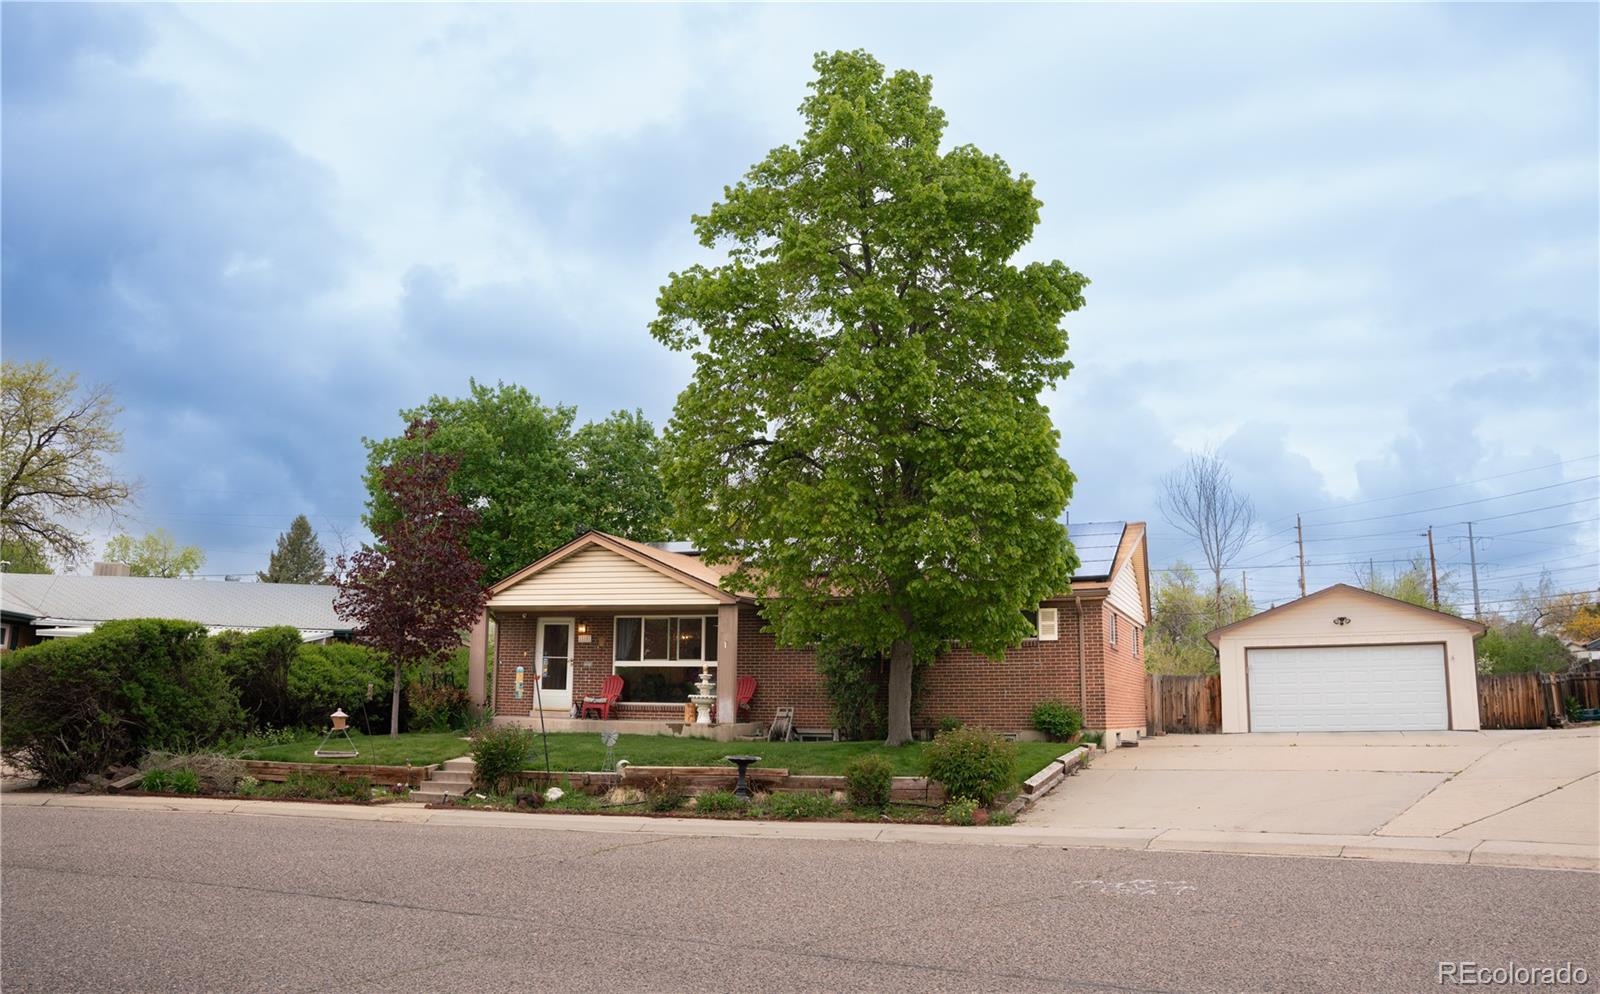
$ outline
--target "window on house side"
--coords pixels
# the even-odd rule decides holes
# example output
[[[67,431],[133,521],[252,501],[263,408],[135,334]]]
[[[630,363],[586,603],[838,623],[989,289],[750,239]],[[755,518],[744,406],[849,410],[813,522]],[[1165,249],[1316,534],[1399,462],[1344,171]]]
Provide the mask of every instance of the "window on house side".
[[[1113,611],[1110,615],[1109,630],[1109,644],[1114,647],[1118,644],[1118,617]]]

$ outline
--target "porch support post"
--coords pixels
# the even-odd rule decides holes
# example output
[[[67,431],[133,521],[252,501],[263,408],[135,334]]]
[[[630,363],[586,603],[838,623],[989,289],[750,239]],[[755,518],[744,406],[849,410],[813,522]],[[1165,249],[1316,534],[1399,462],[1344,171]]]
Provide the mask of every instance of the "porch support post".
[[[488,610],[485,609],[473,625],[469,638],[468,692],[470,705],[475,713],[482,713],[487,702],[487,688]]]
[[[739,604],[718,605],[717,685],[717,709],[719,724],[737,722],[738,635]]]

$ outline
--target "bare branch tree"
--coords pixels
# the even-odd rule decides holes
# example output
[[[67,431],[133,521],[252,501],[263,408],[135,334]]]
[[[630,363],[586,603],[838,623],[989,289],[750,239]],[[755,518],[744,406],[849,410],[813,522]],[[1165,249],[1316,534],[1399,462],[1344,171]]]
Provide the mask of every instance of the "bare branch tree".
[[[1197,542],[1206,565],[1213,574],[1215,583],[1215,606],[1218,619],[1223,615],[1223,572],[1248,542],[1255,523],[1255,513],[1251,500],[1234,489],[1229,470],[1219,456],[1210,450],[1191,455],[1185,464],[1163,477],[1157,504],[1167,521],[1181,532]]]
[[[87,542],[71,525],[72,519],[115,511],[131,497],[131,484],[115,477],[107,461],[120,450],[121,437],[112,423],[119,412],[108,387],[78,388],[76,374],[64,374],[42,362],[20,363],[5,361],[0,376],[0,542],[52,555],[68,565],[87,554]]]

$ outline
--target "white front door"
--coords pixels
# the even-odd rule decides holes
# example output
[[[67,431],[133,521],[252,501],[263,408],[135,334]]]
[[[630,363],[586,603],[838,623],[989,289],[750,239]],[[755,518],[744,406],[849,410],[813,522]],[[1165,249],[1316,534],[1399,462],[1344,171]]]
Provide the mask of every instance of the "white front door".
[[[538,625],[536,655],[539,662],[539,683],[536,691],[535,704],[545,710],[569,711],[572,703],[572,667],[574,647],[574,624],[572,618],[540,618]]]
[[[1434,643],[1362,646],[1250,649],[1247,653],[1249,715],[1251,732],[1421,730],[1449,728],[1444,648]]]

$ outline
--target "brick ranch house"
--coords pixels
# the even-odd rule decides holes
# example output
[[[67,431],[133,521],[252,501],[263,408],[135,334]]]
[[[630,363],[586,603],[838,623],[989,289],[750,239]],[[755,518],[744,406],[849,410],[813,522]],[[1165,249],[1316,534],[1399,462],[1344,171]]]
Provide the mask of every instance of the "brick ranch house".
[[[675,543],[648,544],[590,531],[492,587],[484,616],[473,630],[469,688],[474,704],[487,706],[497,721],[525,723],[542,715],[551,730],[598,729],[601,723],[569,718],[574,701],[600,693],[605,676],[621,675],[625,685],[609,726],[668,732],[684,720],[684,705],[702,664],[716,672],[720,739],[755,729],[732,723],[737,676],[753,675],[759,684],[745,721],[764,727],[781,707],[794,708],[797,729],[829,730],[830,704],[812,649],[779,646],[765,628],[756,596],[722,589],[722,570]],[[1151,617],[1146,529],[1142,523],[1073,524],[1069,531],[1083,561],[1069,592],[1045,601],[1034,616],[1038,634],[993,660],[962,648],[943,654],[927,670],[916,725],[928,728],[945,716],[1031,737],[1031,710],[1038,701],[1055,697],[1083,710],[1086,728],[1105,731],[1108,747],[1135,737],[1145,724],[1147,683],[1143,661],[1144,633]],[[487,665],[490,625],[495,629],[492,686]]]

